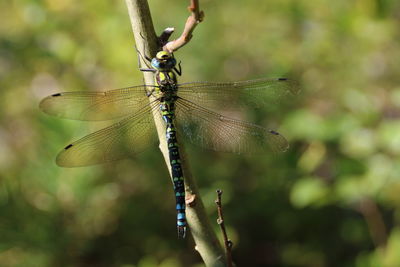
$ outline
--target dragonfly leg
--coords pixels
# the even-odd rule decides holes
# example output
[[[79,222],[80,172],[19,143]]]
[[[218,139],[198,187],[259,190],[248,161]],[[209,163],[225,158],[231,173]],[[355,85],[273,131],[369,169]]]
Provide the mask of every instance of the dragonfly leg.
[[[146,90],[145,92],[147,97],[148,97],[154,93],[157,87],[157,86],[154,88],[153,88],[149,91]]]
[[[144,55],[144,59],[145,59],[149,62],[151,63],[151,58],[149,57],[145,54]],[[140,33],[140,37],[141,35],[142,39],[145,39],[141,32]],[[139,51],[138,52],[139,54],[142,58],[143,59],[143,57]],[[146,47],[145,43],[144,42],[144,51]],[[150,68],[150,66],[146,63],[146,66]],[[143,60],[145,63],[147,61]]]
[[[157,72],[157,70],[149,68],[139,68],[140,71],[145,72],[153,72],[153,73]]]
[[[182,73],[181,62],[180,60],[178,64],[178,70],[175,66],[174,69],[175,71],[180,77]]]
[[[146,55],[143,56],[142,54],[135,45],[135,48],[138,55],[138,66],[139,70],[144,71],[142,70],[152,69],[150,65],[149,66],[148,62],[151,62],[151,58]],[[142,68],[140,59],[142,59],[142,60],[145,64],[147,68],[147,69]]]

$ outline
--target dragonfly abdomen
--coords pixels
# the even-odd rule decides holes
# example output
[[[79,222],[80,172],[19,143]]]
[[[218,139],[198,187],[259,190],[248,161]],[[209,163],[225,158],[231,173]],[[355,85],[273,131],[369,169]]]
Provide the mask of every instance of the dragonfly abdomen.
[[[185,203],[185,197],[184,178],[181,164],[178,144],[176,136],[176,129],[174,125],[174,101],[164,101],[160,106],[161,111],[163,119],[166,123],[166,135],[167,143],[169,154],[169,159],[170,163],[175,195],[176,200],[177,222],[178,235],[181,239],[185,237],[186,226]]]

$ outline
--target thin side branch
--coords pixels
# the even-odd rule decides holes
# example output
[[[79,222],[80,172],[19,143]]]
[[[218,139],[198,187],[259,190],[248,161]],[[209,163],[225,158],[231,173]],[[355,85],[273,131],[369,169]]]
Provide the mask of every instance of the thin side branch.
[[[387,232],[386,227],[379,208],[374,201],[367,197],[362,199],[360,203],[358,208],[364,217],[366,221],[373,241],[376,247],[385,247],[387,243]]]
[[[180,48],[186,44],[190,41],[193,35],[192,34],[196,26],[203,20],[204,16],[204,12],[199,10],[199,4],[198,0],[191,0],[191,3],[188,9],[191,13],[186,22],[182,35],[178,38],[165,44],[165,46],[162,42],[164,52],[165,51],[167,51],[171,53],[178,50]]]
[[[223,214],[222,205],[222,197],[223,191],[219,189],[215,192],[217,192],[217,199],[215,202],[217,206],[218,215],[217,222],[220,226],[221,230],[223,234],[224,242],[226,253],[228,267],[232,267],[233,266],[232,257],[232,252],[233,242],[228,238],[225,226]]]

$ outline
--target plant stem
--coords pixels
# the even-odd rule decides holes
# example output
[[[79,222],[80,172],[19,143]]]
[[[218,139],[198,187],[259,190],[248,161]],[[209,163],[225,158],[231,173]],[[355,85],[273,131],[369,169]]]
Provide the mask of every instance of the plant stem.
[[[226,258],[223,250],[213,230],[206,213],[195,182],[188,166],[188,163],[182,146],[180,146],[180,150],[182,158],[182,166],[184,173],[187,208],[186,212],[189,229],[194,239],[196,245],[195,249],[199,252],[206,266],[226,266]],[[148,5],[147,0],[126,0],[136,44],[138,51],[150,57],[154,56],[158,49],[159,41],[155,33]],[[169,162],[169,155],[165,135],[165,128],[158,110],[154,110],[153,114],[160,142],[160,149],[163,155],[171,176],[171,170]],[[145,83],[150,85],[154,84],[154,80],[153,74],[144,72]],[[139,57],[142,66],[145,66],[142,57]],[[151,96],[150,101],[155,100]]]

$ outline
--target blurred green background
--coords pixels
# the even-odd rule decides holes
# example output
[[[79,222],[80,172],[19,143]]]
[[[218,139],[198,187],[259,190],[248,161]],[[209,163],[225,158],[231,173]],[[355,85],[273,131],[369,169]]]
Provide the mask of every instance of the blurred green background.
[[[252,157],[211,152],[187,145],[188,159],[199,184],[208,213],[216,231],[215,189],[222,188],[225,215],[230,237],[234,243],[233,257],[238,266],[400,266],[400,108],[400,2],[395,0],[316,0],[200,1],[206,16],[204,22],[197,27],[191,42],[174,55],[182,61],[183,75],[179,81],[228,81],[287,76],[299,80],[302,87],[301,94],[275,106],[259,110],[254,116],[262,126],[276,128],[292,143],[290,151],[278,156],[265,155]],[[181,241],[176,238],[174,201],[171,184],[164,161],[156,146],[137,158],[93,167],[66,169],[55,166],[54,157],[70,141],[108,124],[60,120],[41,113],[37,105],[43,97],[59,91],[101,90],[142,84],[142,75],[138,70],[132,32],[124,1],[84,0],[10,0],[0,2],[0,247],[0,266],[164,266],[202,266],[201,258],[194,250],[191,238]],[[188,0],[151,0],[149,4],[157,33],[169,26],[177,27],[175,37],[181,32],[187,16]]]

